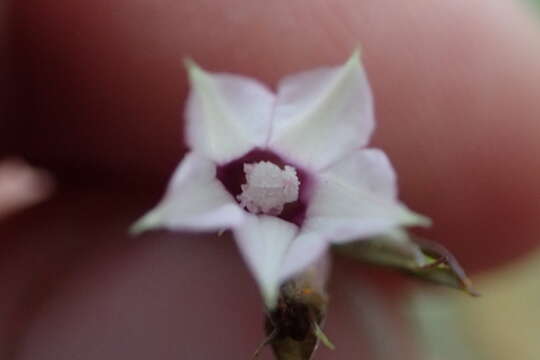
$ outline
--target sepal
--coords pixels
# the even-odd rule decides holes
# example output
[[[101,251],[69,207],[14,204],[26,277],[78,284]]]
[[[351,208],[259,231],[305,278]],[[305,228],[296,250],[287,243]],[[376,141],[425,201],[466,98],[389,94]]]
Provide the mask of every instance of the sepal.
[[[462,290],[473,296],[479,295],[472,287],[471,281],[453,254],[441,245],[429,240],[410,236],[403,231],[399,231],[365,240],[334,246],[334,250],[340,254],[353,258],[366,263],[393,268],[418,278],[441,285]]]

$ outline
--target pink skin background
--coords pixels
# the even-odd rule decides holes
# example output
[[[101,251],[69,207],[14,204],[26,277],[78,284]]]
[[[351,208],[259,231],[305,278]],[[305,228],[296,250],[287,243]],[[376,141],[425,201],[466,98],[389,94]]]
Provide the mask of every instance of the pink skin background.
[[[499,266],[533,249],[540,234],[540,101],[540,26],[518,2],[506,0],[457,0],[450,2],[372,0],[212,1],[135,0],[59,1],[12,1],[6,22],[12,38],[2,43],[11,59],[2,88],[11,120],[0,125],[1,152],[20,155],[57,175],[58,191],[50,201],[0,223],[0,359],[247,359],[261,338],[261,303],[254,284],[229,237],[156,233],[133,239],[125,234],[129,225],[159,199],[168,178],[186,149],[181,141],[183,103],[188,89],[181,59],[189,56],[208,69],[248,74],[274,86],[281,76],[313,67],[343,62],[360,43],[375,94],[378,125],[373,144],[387,151],[399,174],[401,197],[412,208],[432,217],[436,226],[425,235],[448,246],[472,272]],[[320,351],[320,359],[370,358],[378,349],[365,335],[371,323],[359,320],[358,304],[351,303],[355,293],[371,287],[372,306],[380,306],[387,339],[401,338],[394,343],[402,358],[414,354],[414,340],[405,336],[406,326],[397,309],[400,277],[341,261],[336,265],[328,332],[337,346],[336,352]]]

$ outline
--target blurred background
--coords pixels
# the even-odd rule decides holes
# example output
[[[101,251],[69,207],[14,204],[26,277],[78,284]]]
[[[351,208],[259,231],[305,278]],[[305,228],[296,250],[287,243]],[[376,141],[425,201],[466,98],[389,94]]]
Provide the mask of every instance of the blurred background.
[[[373,0],[224,1],[133,0],[66,1],[0,1],[0,217],[0,359],[248,359],[263,338],[262,307],[257,291],[230,237],[161,233],[132,238],[127,235],[128,226],[159,199],[167,180],[184,153],[182,110],[188,86],[181,61],[189,55],[207,69],[246,74],[274,86],[283,75],[317,66],[340,63],[361,43],[364,61],[375,95],[378,127],[372,144],[387,151],[398,173],[402,198],[412,209],[432,217],[435,227],[420,234],[445,245],[462,261],[483,297],[473,298],[453,290],[421,285],[388,270],[369,267],[336,258],[330,289],[332,297],[326,332],[338,349],[320,349],[316,359],[538,359],[540,328],[540,254],[537,249],[540,227],[540,0],[459,0],[444,2]],[[271,359],[269,350],[260,358]]]

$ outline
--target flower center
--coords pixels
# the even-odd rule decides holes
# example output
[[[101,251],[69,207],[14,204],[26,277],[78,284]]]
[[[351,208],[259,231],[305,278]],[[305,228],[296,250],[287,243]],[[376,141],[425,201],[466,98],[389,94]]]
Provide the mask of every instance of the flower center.
[[[295,168],[286,164],[283,169],[269,161],[260,161],[256,163],[245,163],[243,167],[246,179],[246,183],[241,186],[242,193],[237,196],[241,206],[245,207],[249,212],[257,214],[262,213],[272,215],[280,215],[283,210],[285,204],[298,201],[299,195],[299,190],[300,182]]]
[[[216,176],[230,194],[249,212],[275,216],[299,226],[303,224],[308,204],[313,188],[314,178],[300,166],[291,164],[272,152],[262,149],[255,149],[242,157],[217,167]],[[269,184],[274,181],[277,185],[274,192]],[[291,179],[291,183],[286,186],[282,180]],[[276,179],[272,180],[273,175]]]

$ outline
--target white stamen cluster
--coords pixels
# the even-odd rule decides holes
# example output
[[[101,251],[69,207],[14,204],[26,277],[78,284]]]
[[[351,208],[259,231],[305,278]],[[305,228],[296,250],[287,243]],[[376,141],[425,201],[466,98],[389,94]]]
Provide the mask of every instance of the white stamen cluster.
[[[241,206],[246,208],[250,212],[256,214],[264,213],[270,215],[278,215],[282,212],[284,205],[298,200],[300,183],[295,168],[286,165],[283,170],[272,162],[266,161],[261,161],[254,164],[244,164],[244,170],[246,178],[246,183],[241,185],[242,193],[236,197],[240,202]]]

